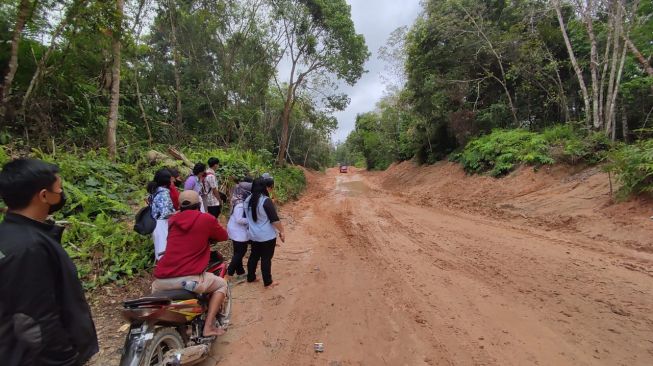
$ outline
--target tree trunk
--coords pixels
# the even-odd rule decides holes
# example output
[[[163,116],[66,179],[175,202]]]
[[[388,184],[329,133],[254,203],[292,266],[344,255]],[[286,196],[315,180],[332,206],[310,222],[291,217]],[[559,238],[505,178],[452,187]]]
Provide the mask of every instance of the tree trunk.
[[[628,120],[626,112],[622,109],[622,130],[623,138],[624,142],[629,143],[629,129]]]
[[[169,1],[169,15],[171,27],[171,39],[173,54],[173,60],[175,83],[176,107],[176,113],[175,124],[179,138],[181,137],[183,130],[183,118],[181,94],[181,77],[179,69],[180,65],[180,60],[179,56],[175,22],[173,19],[173,3]]]
[[[312,135],[309,139],[309,143],[308,143],[305,155],[304,160],[303,166],[306,167],[307,165],[307,161],[312,142]]]
[[[599,102],[600,104],[599,95],[600,83],[598,73],[599,62],[598,59],[597,43],[593,27],[593,22],[591,13],[593,6],[592,0],[587,0],[587,4],[584,15],[588,34],[590,41],[590,68],[592,84],[592,117],[594,129],[598,130],[603,127],[602,117],[599,113]]]
[[[18,9],[17,17],[11,42],[10,54],[7,71],[4,77],[3,83],[0,89],[0,117],[4,122],[5,111],[10,97],[12,84],[18,67],[18,51],[23,29],[32,11],[36,6],[38,1],[36,0],[32,3],[28,0],[21,0]]]
[[[563,37],[575,72],[577,77],[583,98],[585,107],[586,122],[589,127],[591,124],[592,110],[590,100],[585,82],[583,78],[582,72],[579,66],[567,33],[563,17],[560,6],[560,0],[554,0],[553,2]]]
[[[281,141],[277,158],[277,164],[282,165],[286,162],[286,153],[288,144],[289,124],[292,103],[293,93],[293,86],[291,83],[288,87],[287,94],[281,121],[282,123]]]
[[[613,127],[616,126],[616,102],[619,91],[620,84],[626,57],[626,53],[627,49],[625,45],[622,47],[621,58],[617,72],[616,80],[614,85],[614,89],[611,96],[608,96],[611,98],[610,105],[610,111],[609,109],[610,117],[610,122],[612,123]],[[614,137],[614,131],[613,134]]]
[[[141,114],[141,118],[143,119],[148,137],[148,146],[151,147],[153,142],[153,138],[150,127],[148,118],[143,105],[141,91],[140,93],[139,76],[138,72],[136,69],[135,81],[137,100]]]
[[[613,38],[617,40],[618,36],[615,32],[614,21],[613,17],[609,17],[607,24],[607,33],[608,31],[607,39],[605,45],[604,55],[602,59],[603,69],[601,73],[600,79],[599,98],[599,114],[605,117],[605,103],[607,106],[607,101],[605,87],[605,82],[608,78],[607,75],[608,71],[610,51],[614,48],[609,45],[614,43]]]
[[[634,44],[629,38],[625,32],[623,35],[622,35],[625,41],[628,48],[638,60],[642,67],[649,76],[653,76],[653,68],[647,60]]]
[[[110,158],[115,160],[117,153],[117,142],[116,135],[118,119],[120,91],[121,53],[121,46],[122,24],[124,0],[116,0],[116,19],[112,35],[112,46],[113,62],[112,66],[110,104],[109,116],[107,126],[107,145]]]
[[[617,69],[617,65],[619,54],[621,25],[622,25],[621,18],[621,9],[617,4],[616,9],[616,14],[613,12],[610,16],[610,20],[612,23],[610,27],[611,30],[614,34],[612,48],[612,56],[610,62],[610,71],[607,94],[605,97],[605,108],[603,109],[604,115],[606,133],[610,131],[615,121],[613,118],[612,96],[615,91],[615,80]],[[606,49],[610,47],[610,45],[606,43]]]
[[[134,78],[136,90],[137,101],[142,118],[145,125],[148,138],[148,145],[151,149],[153,142],[153,138],[149,122],[144,106],[142,102],[142,95],[140,89],[140,85],[139,80],[141,63],[137,56],[134,66]],[[136,34],[135,39],[136,46],[140,43],[140,38],[142,27],[138,27],[138,32],[135,33],[136,27],[141,24],[141,18],[145,4],[145,0],[140,0],[135,20],[132,28],[130,31],[131,34]]]

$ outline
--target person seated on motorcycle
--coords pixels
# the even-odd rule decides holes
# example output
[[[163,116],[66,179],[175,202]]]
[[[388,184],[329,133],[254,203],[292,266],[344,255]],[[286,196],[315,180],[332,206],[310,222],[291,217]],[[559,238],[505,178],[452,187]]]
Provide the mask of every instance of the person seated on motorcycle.
[[[204,337],[224,335],[224,330],[215,326],[216,316],[225,298],[228,284],[224,279],[209,272],[204,272],[210,262],[210,241],[225,241],[229,238],[226,231],[212,215],[200,212],[200,198],[197,192],[189,189],[180,194],[180,212],[169,218],[169,226],[167,247],[164,255],[157,264],[154,270],[155,279],[152,285],[153,292],[185,288],[182,283],[186,282],[195,281],[196,285],[193,291],[197,293],[210,293],[209,308],[203,332]]]

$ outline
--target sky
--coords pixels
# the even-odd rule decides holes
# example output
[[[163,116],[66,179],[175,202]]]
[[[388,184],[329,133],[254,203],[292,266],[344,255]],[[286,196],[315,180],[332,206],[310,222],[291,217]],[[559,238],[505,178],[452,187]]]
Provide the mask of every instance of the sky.
[[[334,134],[332,138],[334,142],[344,141],[354,127],[356,115],[374,110],[376,104],[383,96],[385,88],[381,77],[386,63],[378,58],[378,49],[385,44],[391,32],[401,26],[413,24],[421,9],[420,0],[346,0],[351,6],[352,17],[357,33],[363,34],[371,55],[365,66],[368,71],[352,88],[345,84],[339,89],[350,96],[351,102],[346,110],[335,114],[338,120],[338,129]]]

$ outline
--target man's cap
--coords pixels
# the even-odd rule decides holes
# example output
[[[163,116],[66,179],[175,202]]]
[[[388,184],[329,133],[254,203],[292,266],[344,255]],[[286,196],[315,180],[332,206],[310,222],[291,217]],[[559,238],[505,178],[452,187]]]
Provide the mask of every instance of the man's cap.
[[[273,176],[269,173],[268,174],[267,172],[262,174],[261,178],[268,180],[269,178],[269,180],[273,180]]]
[[[196,191],[192,190],[186,190],[182,192],[181,192],[179,197],[180,207],[182,208],[186,208],[196,204],[199,204],[200,200],[199,194]]]

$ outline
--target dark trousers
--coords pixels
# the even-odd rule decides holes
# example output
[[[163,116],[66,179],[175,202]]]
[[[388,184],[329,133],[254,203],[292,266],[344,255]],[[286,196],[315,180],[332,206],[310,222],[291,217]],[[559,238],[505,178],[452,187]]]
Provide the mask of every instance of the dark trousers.
[[[249,257],[247,265],[248,268],[247,281],[252,282],[256,280],[256,270],[259,260],[261,261],[261,269],[264,285],[268,286],[272,284],[271,265],[271,261],[274,255],[276,244],[276,238],[272,240],[264,242],[258,242],[252,241],[250,257]]]
[[[227,272],[229,276],[233,276],[235,274],[241,275],[245,273],[245,270],[243,264],[243,258],[246,254],[249,242],[244,242],[232,241],[233,245],[233,256],[231,261],[228,267]]]
[[[221,206],[208,206],[206,211],[217,219],[219,216],[221,212]]]

